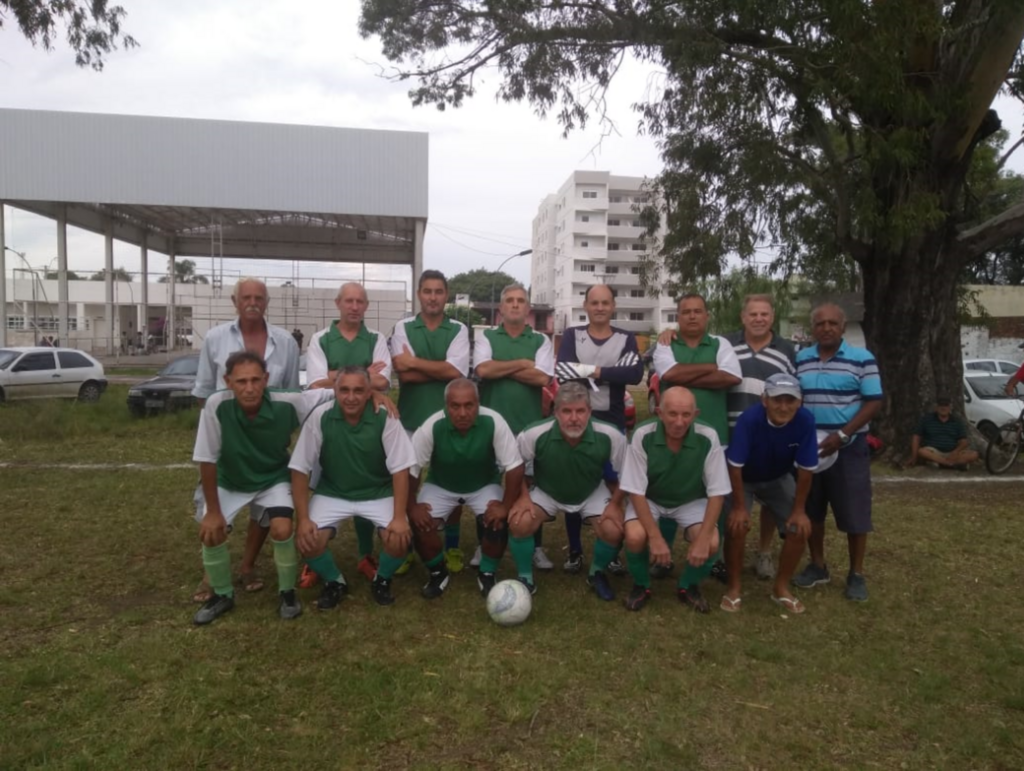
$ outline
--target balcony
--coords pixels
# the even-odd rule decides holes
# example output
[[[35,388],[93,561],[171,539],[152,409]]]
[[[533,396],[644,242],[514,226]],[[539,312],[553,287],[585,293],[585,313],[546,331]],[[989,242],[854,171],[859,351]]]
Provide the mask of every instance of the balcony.
[[[573,202],[573,207],[578,211],[607,211],[609,207],[609,202],[607,196],[600,196],[597,198],[585,198],[577,197]]]
[[[618,226],[607,225],[607,234],[609,238],[624,239],[628,239],[637,240],[643,232],[645,230],[639,226],[635,227],[631,225],[622,224]],[[622,221],[625,223],[625,219]]]

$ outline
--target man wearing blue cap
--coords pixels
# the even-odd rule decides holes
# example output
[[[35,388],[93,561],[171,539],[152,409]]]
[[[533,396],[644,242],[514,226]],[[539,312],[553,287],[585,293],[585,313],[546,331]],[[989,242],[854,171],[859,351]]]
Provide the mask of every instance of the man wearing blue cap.
[[[750,525],[750,510],[755,498],[774,513],[778,530],[784,541],[772,594],[772,600],[796,615],[805,611],[803,604],[790,593],[789,584],[811,531],[811,523],[805,510],[815,468],[818,464],[818,446],[814,417],[802,404],[802,390],[795,376],[779,372],[767,378],[760,402],[746,409],[738,418],[726,455],[732,491],[727,520],[725,557],[728,573],[728,584],[720,605],[722,611],[735,612],[740,609],[742,564],[746,538]]]

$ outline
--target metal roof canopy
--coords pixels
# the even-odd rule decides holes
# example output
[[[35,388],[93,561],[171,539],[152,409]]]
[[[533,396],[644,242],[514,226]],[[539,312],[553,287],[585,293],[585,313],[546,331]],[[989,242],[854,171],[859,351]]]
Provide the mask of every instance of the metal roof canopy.
[[[0,109],[0,203],[57,220],[58,230],[58,266],[66,304],[66,224],[107,236],[108,284],[112,285],[112,238],[140,246],[145,267],[148,247],[175,257],[218,257],[402,264],[411,265],[414,279],[422,271],[422,245],[428,209],[428,134],[422,133],[172,118]],[[5,307],[4,239],[3,216],[0,208],[0,303]],[[0,309],[0,345],[6,336],[6,307]],[[68,313],[61,308],[62,326]]]

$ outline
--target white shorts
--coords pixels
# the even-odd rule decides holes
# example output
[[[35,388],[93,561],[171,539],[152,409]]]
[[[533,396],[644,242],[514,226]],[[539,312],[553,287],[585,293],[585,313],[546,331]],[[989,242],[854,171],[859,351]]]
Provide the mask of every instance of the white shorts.
[[[451,492],[431,483],[424,483],[421,488],[417,497],[417,503],[431,505],[431,516],[441,522],[445,521],[453,510],[460,505],[468,505],[476,517],[484,514],[489,503],[494,500],[502,501],[504,494],[501,486],[495,484],[486,486],[478,491],[463,494]]]
[[[221,510],[229,529],[240,511],[246,506],[250,506],[250,518],[262,527],[269,527],[271,521],[266,509],[282,507],[294,509],[290,482],[282,482],[264,490],[255,492],[240,492],[218,487],[218,498]],[[196,497],[197,507],[195,518],[197,522],[201,522],[206,513],[207,506],[200,489]]]
[[[570,505],[560,503],[536,486],[530,490],[530,496],[533,503],[541,508],[547,515],[549,520],[554,519],[557,512],[561,511],[567,513],[580,513],[584,519],[601,516],[612,497],[611,493],[605,482],[601,481],[590,496],[580,504]]]
[[[648,505],[655,520],[665,517],[675,520],[683,529],[703,523],[708,501],[707,498],[695,500],[671,509],[662,506],[648,499]],[[638,518],[631,501],[626,505],[625,522],[629,522]]]
[[[366,501],[352,501],[318,494],[314,494],[310,500],[309,513],[311,521],[320,529],[337,530],[337,525],[344,520],[359,516],[370,521],[378,528],[385,528],[391,523],[394,513],[394,496]]]

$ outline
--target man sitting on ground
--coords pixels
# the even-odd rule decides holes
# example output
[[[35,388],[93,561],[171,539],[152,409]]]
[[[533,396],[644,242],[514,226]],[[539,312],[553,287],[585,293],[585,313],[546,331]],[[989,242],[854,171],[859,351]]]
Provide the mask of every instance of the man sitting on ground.
[[[978,460],[979,454],[971,448],[964,423],[957,417],[952,414],[952,401],[950,397],[942,396],[937,398],[935,411],[922,416],[917,429],[913,437],[910,457],[906,465],[913,466],[919,460],[933,463],[940,467],[967,470],[969,464]]]

